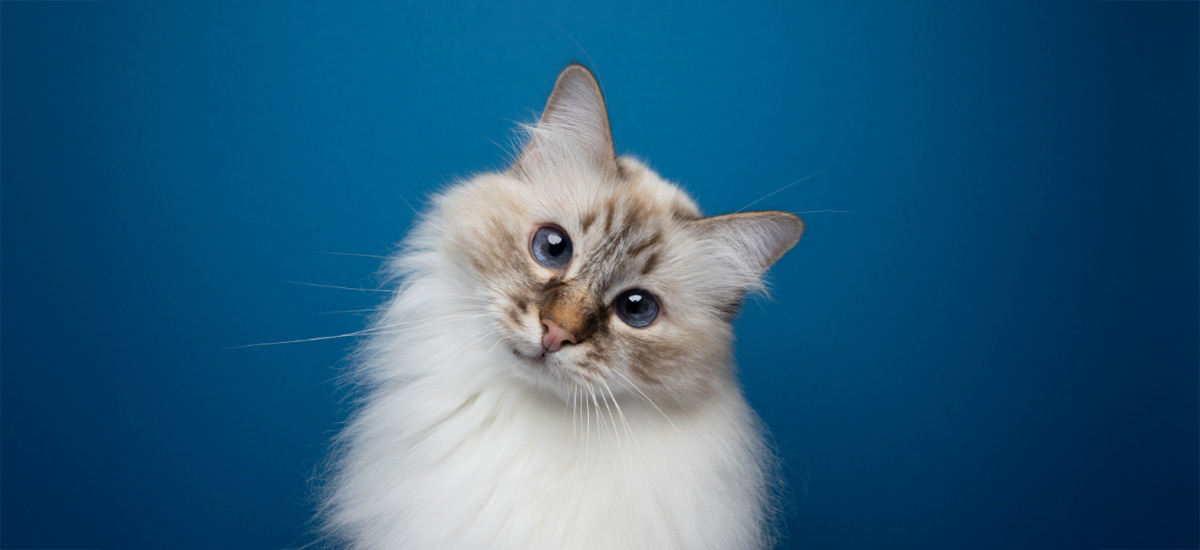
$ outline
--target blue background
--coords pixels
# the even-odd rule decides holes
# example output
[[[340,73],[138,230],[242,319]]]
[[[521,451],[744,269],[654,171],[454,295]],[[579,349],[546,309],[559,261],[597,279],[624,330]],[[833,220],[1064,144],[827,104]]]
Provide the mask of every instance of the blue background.
[[[769,423],[785,461],[790,490],[784,530],[787,548],[1195,548],[1198,544],[1198,280],[1198,4],[1194,2],[885,2],[568,6],[409,5],[387,2],[0,1],[2,68],[2,548],[286,548],[304,544],[311,502],[306,484],[344,410],[334,381],[351,340],[239,349],[230,346],[347,333],[364,327],[362,314],[325,312],[371,308],[383,295],[292,284],[288,281],[371,288],[379,259],[326,253],[384,254],[404,234],[425,195],[461,175],[503,166],[513,124],[541,108],[558,71],[571,59],[594,66],[608,97],[618,150],[637,154],[694,193],[707,213],[728,213],[806,176],[819,173],[754,205],[809,213],[805,239],[773,270],[774,301],[751,302],[740,319],[738,353],[749,398]]]

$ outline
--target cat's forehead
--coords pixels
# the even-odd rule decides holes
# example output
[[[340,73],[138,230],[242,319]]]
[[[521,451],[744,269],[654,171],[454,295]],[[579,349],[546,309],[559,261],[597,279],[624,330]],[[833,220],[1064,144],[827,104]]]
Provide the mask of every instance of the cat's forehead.
[[[536,201],[546,213],[560,216],[577,222],[579,230],[586,234],[596,235],[595,229],[602,229],[599,233],[610,236],[623,234],[652,226],[665,226],[698,219],[701,214],[694,201],[675,185],[663,180],[634,160],[622,158],[622,176],[616,180],[596,174],[577,174],[551,178],[534,182]]]
[[[543,284],[552,278],[574,280],[598,292],[607,292],[618,286],[664,279],[686,261],[686,250],[695,237],[695,223],[702,215],[693,200],[679,188],[632,159],[623,158],[620,179],[585,171],[546,173],[534,178],[507,173],[484,175],[452,191],[441,200],[446,216],[459,222],[444,226],[452,237],[447,241],[461,247],[465,257],[471,258],[476,270],[488,280],[505,287],[529,283]],[[544,225],[560,226],[572,242],[574,253],[566,271],[556,274],[539,268],[528,252],[529,242],[537,228]]]

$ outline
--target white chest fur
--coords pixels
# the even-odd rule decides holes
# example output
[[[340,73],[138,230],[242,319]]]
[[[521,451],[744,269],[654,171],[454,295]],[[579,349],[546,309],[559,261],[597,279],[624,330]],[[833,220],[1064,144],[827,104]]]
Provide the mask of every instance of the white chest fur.
[[[381,337],[364,367],[374,370],[379,383],[342,436],[343,452],[327,506],[331,530],[358,549],[512,548],[517,549],[730,549],[763,547],[769,467],[758,423],[733,382],[687,412],[659,410],[644,399],[605,400],[582,395],[573,405],[504,374],[516,359],[493,346],[436,336],[423,338],[406,331],[407,336]]]

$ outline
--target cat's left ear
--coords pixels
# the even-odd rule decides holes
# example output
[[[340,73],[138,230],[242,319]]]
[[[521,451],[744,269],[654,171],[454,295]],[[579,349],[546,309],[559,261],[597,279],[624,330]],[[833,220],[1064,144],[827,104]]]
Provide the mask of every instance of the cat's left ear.
[[[530,173],[547,167],[584,165],[596,170],[614,173],[619,172],[605,103],[597,81],[589,70],[578,64],[571,64],[561,72],[537,125],[529,129],[530,139],[513,167]]]
[[[701,238],[708,246],[710,258],[714,261],[713,272],[718,277],[717,285],[739,295],[748,290],[762,289],[761,278],[765,271],[797,243],[804,230],[804,223],[800,218],[790,213],[778,211],[738,213],[701,219],[694,222],[699,230]]]

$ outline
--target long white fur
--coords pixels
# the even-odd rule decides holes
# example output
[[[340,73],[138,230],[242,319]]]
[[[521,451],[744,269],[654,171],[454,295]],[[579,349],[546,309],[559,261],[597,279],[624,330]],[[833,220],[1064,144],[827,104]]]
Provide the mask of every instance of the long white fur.
[[[373,324],[372,333],[356,356],[356,380],[363,392],[357,411],[338,439],[333,471],[325,492],[321,516],[329,542],[357,549],[750,549],[767,547],[773,542],[769,522],[773,458],[764,444],[762,427],[740,392],[731,364],[723,364],[705,399],[688,407],[666,407],[619,370],[589,388],[580,387],[563,394],[548,391],[516,373],[530,369],[507,345],[493,295],[480,288],[470,266],[456,257],[452,241],[466,188],[488,185],[538,185],[539,178],[573,178],[584,183],[542,206],[533,192],[529,210],[565,208],[587,203],[601,184],[582,158],[599,138],[581,144],[568,136],[595,132],[594,111],[565,119],[568,126],[535,128],[530,152],[540,143],[541,165],[529,174],[531,181],[513,183],[507,174],[486,174],[453,187],[436,198],[388,269],[398,291]],[[683,249],[670,269],[680,296],[708,292],[734,295],[756,287],[764,269],[795,241],[791,234],[752,220],[736,224],[716,224],[675,238]],[[652,192],[679,194],[678,189],[645,170]],[[681,303],[681,315],[712,316]],[[712,337],[728,340],[728,327],[722,325]]]
[[[524,367],[490,335],[497,329],[477,300],[446,271],[455,263],[438,256],[438,219],[432,215],[417,232],[411,251],[398,263],[405,273],[399,294],[375,324],[376,332],[358,358],[366,384],[373,388],[353,421],[340,436],[344,452],[326,509],[330,533],[360,549],[490,548],[601,549],[634,548],[729,549],[762,547],[768,540],[763,527],[767,496],[764,475],[770,459],[763,446],[759,424],[735,386],[727,385],[686,416],[667,417],[646,399],[622,399],[623,421],[609,419],[611,413],[594,404],[571,411],[564,402],[507,374]]]

